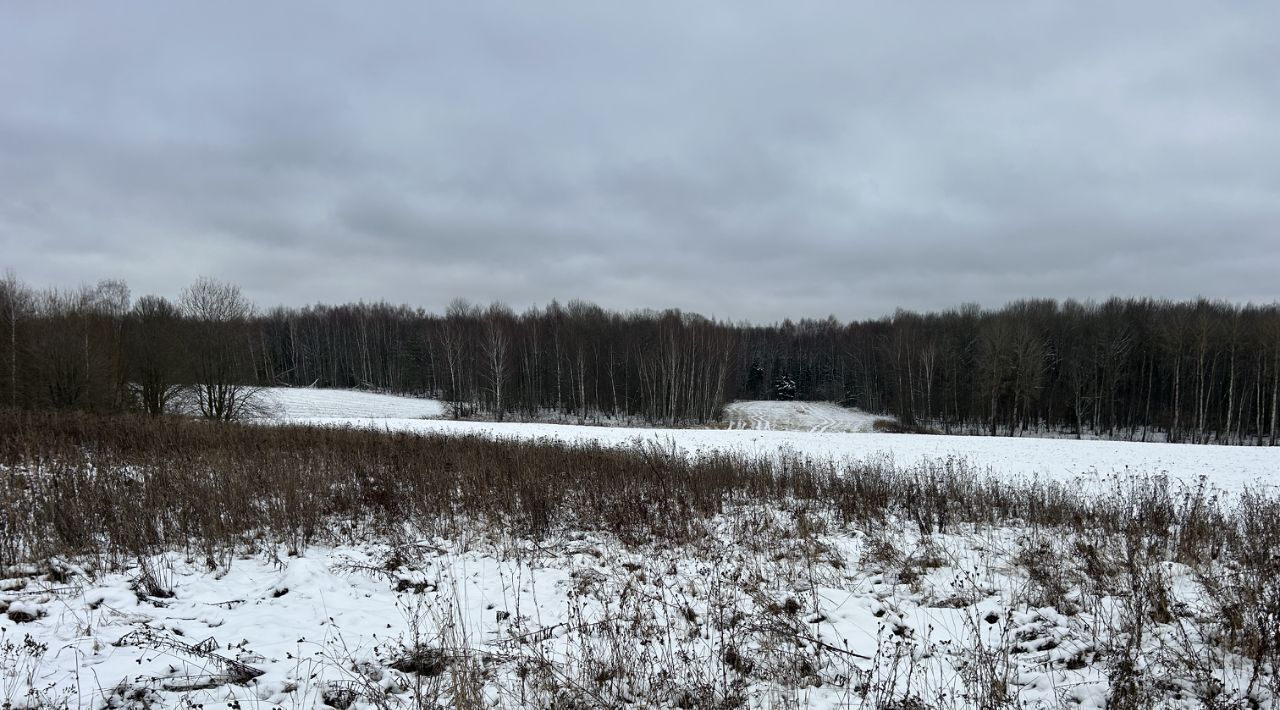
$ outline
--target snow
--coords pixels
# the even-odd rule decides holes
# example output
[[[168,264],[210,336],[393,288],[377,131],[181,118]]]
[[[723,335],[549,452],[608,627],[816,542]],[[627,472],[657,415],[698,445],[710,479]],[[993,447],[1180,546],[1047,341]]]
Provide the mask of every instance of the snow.
[[[355,687],[364,699],[352,707],[431,707],[450,704],[448,673],[434,681],[390,668],[413,648],[424,648],[484,664],[484,697],[496,707],[549,706],[527,669],[553,665],[575,687],[591,686],[604,696],[641,698],[645,707],[674,707],[685,689],[717,684],[743,666],[726,660],[729,649],[754,666],[743,688],[748,707],[859,707],[858,681],[873,689],[918,692],[923,698],[972,692],[977,686],[964,670],[986,662],[1022,707],[1105,707],[1108,686],[1103,659],[1126,641],[1110,632],[1119,598],[1105,596],[1089,608],[1064,611],[1028,601],[1028,581],[1011,561],[1035,533],[1014,529],[922,537],[902,528],[891,532],[896,561],[866,555],[872,539],[856,531],[838,531],[809,540],[768,538],[751,550],[723,519],[696,548],[657,546],[627,550],[615,540],[577,533],[535,543],[525,540],[455,542],[422,538],[394,547],[373,542],[310,548],[297,558],[270,547],[215,569],[173,553],[147,561],[173,589],[170,599],[140,598],[130,586],[137,570],[74,578],[71,593],[40,590],[40,582],[0,595],[35,618],[18,624],[0,617],[0,640],[15,642],[28,635],[48,651],[12,653],[8,689],[39,689],[27,706],[103,707],[150,688],[146,707],[322,707],[335,690]],[[1219,669],[1227,690],[1240,689],[1250,677],[1247,663],[1225,657]],[[247,665],[257,676],[239,685],[218,680],[232,661]],[[782,659],[805,659],[802,672],[769,665]],[[1195,590],[1177,584],[1171,593],[1194,604]],[[625,673],[617,682],[600,680],[611,666]],[[24,708],[21,693],[4,698]],[[785,685],[765,678],[791,678]]]
[[[304,388],[272,387],[263,389],[257,394],[269,417],[282,418],[304,418],[319,420],[342,417],[417,419],[440,417],[446,413],[445,405],[437,400],[351,390]]]
[[[1249,447],[1087,440],[869,433],[608,427],[527,423],[502,423],[443,420],[377,419],[354,417],[284,417],[280,422],[362,427],[429,434],[476,435],[508,439],[544,439],[572,443],[596,443],[608,446],[629,446],[646,443],[679,448],[691,454],[716,451],[738,452],[750,455],[773,455],[783,451],[827,459],[861,461],[888,460],[901,467],[956,458],[1001,476],[1103,484],[1118,476],[1166,474],[1173,480],[1195,485],[1202,475],[1216,489],[1235,493],[1249,486],[1275,487],[1280,481],[1280,447]]]
[[[331,685],[351,682],[403,697],[408,679],[386,668],[393,659],[419,644],[472,649],[481,653],[549,659],[572,668],[579,645],[591,642],[587,630],[607,620],[654,613],[659,627],[687,627],[682,634],[654,634],[668,662],[684,653],[695,667],[722,656],[716,636],[687,633],[710,615],[710,580],[697,560],[658,553],[654,560],[618,552],[617,547],[590,538],[564,541],[553,558],[499,558],[487,553],[437,549],[421,562],[421,569],[379,573],[388,550],[375,545],[310,549],[305,558],[244,558],[216,574],[171,555],[151,563],[170,570],[173,599],[140,600],[130,588],[130,574],[103,574],[78,594],[63,597],[31,591],[20,605],[39,620],[0,626],[8,637],[29,634],[58,652],[53,660],[46,655],[32,679],[37,688],[74,689],[73,707],[90,707],[110,699],[120,681],[157,690],[164,707],[176,706],[174,689],[218,676],[226,658],[244,663],[263,673],[245,685],[226,684],[187,693],[187,699],[213,709],[244,701],[318,708]],[[829,577],[806,595],[799,615],[814,638],[867,658],[839,658],[830,671],[873,668],[871,659],[892,628],[908,628],[928,645],[965,635],[964,613],[981,615],[997,605],[989,601],[964,611],[931,609],[924,597],[894,600],[895,580],[861,574],[845,578]],[[759,614],[759,601],[793,599],[791,571],[775,570],[765,590],[753,590],[757,601],[739,590],[733,606]],[[835,707],[848,695],[847,683],[833,688],[828,677],[827,689],[791,691],[802,706]],[[399,579],[427,580],[417,595],[395,591]],[[188,648],[212,637],[218,650],[203,655]],[[845,538],[840,552],[856,559],[857,540]],[[621,589],[650,598],[628,607]],[[146,629],[150,643],[129,642],[128,633]]]
[[[652,443],[681,449],[692,455],[720,450],[765,456],[785,452],[844,461],[889,461],[901,466],[955,459],[1005,477],[1104,483],[1117,476],[1162,475],[1193,485],[1203,478],[1216,489],[1236,493],[1251,485],[1272,488],[1280,484],[1280,448],[1038,438],[874,433],[871,429],[877,416],[827,403],[789,402],[734,402],[725,408],[732,429],[684,429],[558,424],[538,422],[488,422],[447,420],[447,407],[440,401],[349,390],[296,388],[266,388],[261,395],[269,405],[267,422],[358,427],[452,435],[475,435],[512,439],[539,439],[618,446]]]
[[[875,421],[887,418],[826,402],[776,401],[738,401],[726,405],[723,417],[732,429],[778,430],[821,432],[871,432]]]
[[[673,688],[726,678],[727,650],[751,656],[760,664],[744,689],[748,707],[846,707],[860,703],[853,690],[859,678],[873,688],[962,693],[974,683],[963,674],[986,661],[1026,706],[1103,708],[1107,695],[1105,654],[1122,642],[1103,633],[1124,600],[1105,596],[1088,608],[1068,612],[1029,601],[1030,583],[1016,561],[1027,549],[1056,560],[1055,539],[1036,540],[1037,532],[1009,527],[922,537],[908,525],[868,531],[829,526],[813,540],[796,539],[790,511],[721,515],[694,544],[626,547],[616,540],[569,530],[537,543],[480,528],[466,541],[416,537],[412,531],[395,547],[352,530],[341,547],[311,546],[295,557],[269,543],[234,559],[210,560],[171,553],[146,561],[153,576],[174,592],[172,598],[141,597],[134,588],[139,571],[61,569],[55,584],[30,567],[0,570],[0,687],[15,707],[192,707],[325,707],[325,697],[350,688],[362,694],[352,707],[413,707],[410,693],[435,688],[427,699],[448,704],[451,670],[435,680],[390,669],[391,662],[422,644],[483,659],[486,701],[515,708],[526,700],[526,670],[550,665],[603,692],[641,697],[657,708],[682,701]],[[843,460],[888,460],[900,466],[956,458],[1005,476],[1101,482],[1111,477],[1163,473],[1191,484],[1201,476],[1223,491],[1280,483],[1280,449],[1055,439],[941,436],[869,433],[869,414],[794,403],[737,403],[729,409],[745,429],[665,429],[444,420],[440,402],[352,391],[274,388],[266,391],[274,422],[625,446],[649,443],[696,453],[723,451],[768,456],[783,452]],[[784,684],[759,679],[782,656],[809,659],[811,677]],[[1198,603],[1197,578],[1170,567],[1171,594],[1191,605]],[[1231,691],[1249,679],[1249,667],[1234,657],[1220,660],[1221,682]],[[238,662],[262,674],[240,685],[218,679]],[[606,679],[607,661],[634,672],[627,681]],[[896,557],[891,562],[873,554],[877,535]],[[921,665],[916,676],[901,677],[903,657]],[[126,698],[141,691],[141,704],[126,705]],[[752,623],[733,627],[738,614]]]

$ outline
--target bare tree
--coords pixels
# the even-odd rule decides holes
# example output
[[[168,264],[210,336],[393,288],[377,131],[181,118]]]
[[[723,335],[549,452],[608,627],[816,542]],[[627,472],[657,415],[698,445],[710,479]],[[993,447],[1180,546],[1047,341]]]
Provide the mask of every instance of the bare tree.
[[[509,378],[512,340],[510,336],[511,325],[515,315],[504,305],[494,302],[484,315],[483,338],[481,345],[485,368],[485,377],[487,381],[490,397],[491,410],[499,420],[503,419],[506,408],[506,403],[503,397],[505,384]]]
[[[95,373],[95,387],[98,401],[110,409],[123,409],[129,401],[128,380],[124,350],[124,333],[125,323],[130,307],[130,290],[125,281],[118,279],[102,279],[94,287],[83,287],[81,293],[82,307],[87,311],[85,343],[86,361],[93,360],[97,365],[88,368]]]
[[[179,322],[180,314],[178,308],[164,298],[156,296],[144,296],[137,301],[131,313],[125,347],[131,377],[137,399],[143,410],[154,416],[162,415],[181,390],[179,382],[181,361],[178,354]]]
[[[473,319],[477,309],[462,299],[455,299],[449,305],[439,331],[438,340],[443,351],[444,359],[448,373],[448,385],[445,398],[450,404],[454,418],[458,418],[467,412],[467,405],[472,401],[471,374],[468,330],[467,323]]]
[[[18,364],[19,360],[18,331],[19,322],[31,307],[31,295],[27,288],[18,281],[14,270],[8,269],[4,280],[0,282],[0,310],[7,321],[5,330],[8,337],[8,354],[7,371],[9,383],[9,405],[16,408],[18,401]]]
[[[94,404],[90,392],[94,366],[89,343],[89,315],[83,293],[53,289],[40,292],[36,305],[37,321],[31,341],[31,365],[29,373],[37,387],[35,401],[54,408],[92,408]]]
[[[243,295],[238,286],[201,276],[182,293],[179,302],[183,316],[187,319],[189,358],[191,370],[192,389],[200,414],[208,419],[231,420],[253,414],[260,389],[249,383],[251,373],[245,356],[248,318],[253,314],[253,306]]]

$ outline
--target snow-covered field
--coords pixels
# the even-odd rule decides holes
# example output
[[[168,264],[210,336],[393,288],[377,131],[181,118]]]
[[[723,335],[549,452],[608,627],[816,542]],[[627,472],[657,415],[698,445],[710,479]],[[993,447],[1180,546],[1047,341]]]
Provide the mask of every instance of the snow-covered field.
[[[1223,617],[1207,600],[1200,570],[1155,561],[1180,617],[1151,622],[1143,647],[1134,647],[1121,622],[1136,598],[1115,581],[1104,583],[1062,565],[1099,540],[1086,529],[1078,538],[1011,526],[921,534],[909,520],[859,530],[800,511],[766,507],[722,513],[688,543],[628,543],[570,530],[536,542],[482,527],[462,539],[424,538],[410,529],[393,544],[350,527],[341,546],[314,545],[291,557],[282,545],[259,541],[233,558],[169,552],[122,571],[97,570],[62,562],[0,571],[0,698],[16,707],[386,708],[454,705],[700,707],[714,702],[746,707],[860,707],[864,697],[948,699],[946,707],[974,707],[995,688],[1023,707],[1104,707],[1119,653],[1137,653],[1154,674],[1180,672],[1188,654],[1205,662],[1207,683],[1227,693],[1242,693],[1253,668],[1238,656],[1204,644],[1198,635]],[[1225,492],[1280,483],[1280,449],[1095,441],[866,433],[873,418],[853,411],[742,402],[730,409],[737,422],[769,429],[656,429],[446,420],[440,402],[351,391],[270,389],[270,422],[631,446],[650,442],[687,452],[732,451],[764,456],[785,452],[842,460],[889,460],[902,467],[952,457],[1008,477],[1039,477],[1098,485],[1118,477],[1160,473],[1192,484],[1202,476]]]
[[[303,388],[274,387],[261,390],[258,394],[262,406],[266,411],[266,416],[278,418],[307,418],[316,420],[345,417],[414,419],[439,417],[445,414],[445,404],[436,400],[350,390]]]
[[[472,434],[501,438],[557,440],[567,442],[595,442],[612,447],[651,443],[677,447],[692,454],[714,450],[743,452],[752,455],[769,455],[784,451],[840,460],[890,459],[900,467],[955,458],[1003,476],[1095,481],[1139,474],[1166,475],[1193,484],[1202,476],[1217,489],[1236,492],[1253,485],[1273,487],[1280,483],[1280,448],[1211,446],[1111,441],[900,434],[696,429],[658,429],[519,423],[503,423],[436,420],[295,417],[279,419],[283,422],[350,426],[425,433]]]
[[[568,541],[562,554],[522,560],[432,547],[418,565],[385,568],[388,550],[374,545],[310,550],[305,558],[239,560],[218,575],[173,556],[153,560],[174,596],[140,600],[131,585],[133,574],[107,575],[89,583],[77,574],[55,593],[29,589],[11,603],[43,618],[22,627],[49,647],[41,657],[14,655],[15,672],[41,662],[40,682],[65,690],[40,697],[46,704],[69,698],[85,708],[136,699],[162,706],[183,694],[203,708],[256,707],[322,708],[350,691],[364,708],[378,701],[436,708],[455,697],[440,677],[455,662],[506,666],[511,675],[496,682],[491,674],[480,693],[489,702],[516,708],[521,697],[537,698],[539,678],[517,679],[516,668],[550,662],[580,671],[588,684],[612,663],[636,663],[622,671],[653,684],[628,691],[612,687],[593,688],[601,698],[632,695],[654,707],[675,707],[690,687],[717,685],[714,668],[733,643],[765,641],[784,644],[800,655],[817,648],[801,688],[751,691],[752,706],[839,707],[855,700],[849,677],[869,668],[894,685],[889,656],[875,661],[878,646],[900,642],[913,649],[917,640],[932,649],[930,667],[945,690],[963,688],[953,666],[961,661],[969,628],[980,630],[983,643],[995,646],[1015,634],[1059,650],[1028,654],[1019,684],[1023,701],[1055,701],[1055,681],[1072,685],[1067,697],[1086,707],[1100,707],[1099,674],[1091,669],[1036,668],[1044,661],[1092,654],[1082,624],[1045,609],[1007,617],[999,601],[998,578],[966,579],[960,570],[936,570],[916,593],[894,595],[900,580],[877,572],[842,573],[824,564],[808,590],[799,559],[771,563],[769,579],[749,596],[736,575],[755,560],[741,553],[711,578],[697,561],[673,555],[627,555],[595,539]],[[779,627],[728,635],[714,617],[736,611],[770,617]],[[609,649],[606,639],[631,636],[626,624],[647,624],[656,642],[651,648]],[[393,672],[391,664],[425,647],[435,649],[424,674]],[[642,664],[660,659],[682,671],[665,686],[652,680]],[[222,677],[237,671],[258,676],[241,683],[227,683]],[[987,598],[969,608],[954,608],[956,597]],[[725,609],[710,608],[714,586],[721,587]],[[842,554],[857,558],[857,541],[847,540]],[[752,649],[742,646],[741,663],[754,663]]]
[[[775,430],[795,431],[862,433],[871,432],[875,421],[883,418],[859,410],[846,408],[829,402],[774,401],[740,401],[726,405],[723,417],[732,429]]]
[[[1122,622],[1133,600],[1100,580],[1071,581],[1063,596],[1047,598],[1043,580],[1025,569],[1028,554],[1052,571],[1074,542],[1014,529],[922,537],[908,529],[795,536],[789,512],[713,520],[706,539],[691,547],[662,545],[632,548],[586,533],[538,542],[419,539],[393,546],[370,541],[337,547],[314,546],[297,558],[269,548],[210,570],[203,562],[172,553],[145,562],[166,595],[149,597],[137,582],[144,570],[102,573],[61,566],[58,584],[40,580],[2,594],[12,616],[0,617],[6,689],[37,688],[34,695],[8,694],[15,707],[280,708],[579,707],[966,707],[1104,708],[1118,653],[1139,652],[1154,674],[1183,673],[1186,651],[1208,668],[1196,681],[1238,698],[1251,678],[1251,666],[1236,656],[1205,648],[1178,621],[1150,621],[1142,648],[1133,649]],[[1216,617],[1190,569],[1167,564],[1171,599],[1188,619]],[[1189,681],[1183,702],[1160,707],[1200,707]],[[14,610],[34,619],[13,624]]]
[[[1247,486],[1280,486],[1280,448],[1223,446],[1021,437],[988,437],[871,433],[871,428],[877,416],[831,404],[798,402],[739,402],[728,405],[726,415],[732,430],[589,426],[542,423],[504,423],[448,420],[442,401],[354,391],[295,388],[267,388],[262,394],[272,421],[450,434],[478,434],[498,438],[543,439],[625,446],[649,441],[695,453],[717,450],[764,456],[784,451],[840,460],[889,459],[902,467],[954,458],[1003,476],[1095,481],[1137,474],[1168,474],[1171,478],[1195,484],[1201,476],[1218,489],[1236,493]]]

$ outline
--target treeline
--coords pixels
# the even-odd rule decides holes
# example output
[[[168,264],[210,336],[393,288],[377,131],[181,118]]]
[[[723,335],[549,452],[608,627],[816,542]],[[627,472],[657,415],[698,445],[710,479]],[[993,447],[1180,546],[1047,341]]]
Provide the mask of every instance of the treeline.
[[[832,400],[874,412],[892,414],[905,423],[922,423],[948,433],[1018,434],[1051,432],[1137,440],[1277,444],[1280,397],[1280,306],[1244,306],[1204,300],[1180,302],[1146,299],[1111,299],[1103,303],[1044,300],[1018,301],[996,311],[970,306],[928,315],[902,311],[886,319],[846,324],[831,319],[743,329],[739,343],[737,382],[731,389],[739,398],[767,398],[783,392],[801,399]]]
[[[449,402],[454,415],[622,417],[669,423],[714,421],[728,397],[736,330],[703,317],[673,311],[618,314],[579,302],[516,313],[500,304],[482,308],[455,301],[442,316],[384,303],[255,311],[236,286],[201,278],[173,301],[149,295],[130,305],[128,288],[120,281],[105,281],[73,291],[33,291],[11,276],[0,287],[0,300],[7,336],[0,360],[8,366],[0,400],[17,407],[110,411],[134,408],[159,415],[181,396],[194,401],[206,417],[235,419],[251,405],[252,385],[280,385],[365,388],[434,396]]]
[[[454,416],[620,418],[669,423],[714,421],[732,399],[830,400],[952,433],[1014,434],[1040,432],[1148,440],[1276,444],[1280,395],[1280,308],[1205,301],[1111,300],[1102,303],[1042,300],[1016,302],[996,311],[970,306],[938,313],[900,312],[889,318],[843,324],[833,318],[759,326],[731,324],[673,310],[618,313],[577,301],[517,312],[499,304],[483,307],[455,301],[442,315],[384,303],[255,310],[234,285],[201,278],[174,301],[150,295],[131,302],[126,284],[111,280],[70,292],[32,290],[11,276],[0,285],[1,362],[7,367],[0,400],[16,407],[165,412],[180,391],[192,397],[206,417],[235,418],[247,405],[245,385],[355,387],[434,396],[450,403]]]
[[[259,378],[285,384],[368,388],[435,395],[450,403],[457,417],[481,410],[500,419],[509,414],[532,416],[542,413],[636,417],[655,422],[714,421],[727,397],[736,339],[733,327],[680,311],[615,313],[578,301],[518,313],[499,303],[483,308],[455,300],[442,317],[385,303],[274,309],[257,319]]]

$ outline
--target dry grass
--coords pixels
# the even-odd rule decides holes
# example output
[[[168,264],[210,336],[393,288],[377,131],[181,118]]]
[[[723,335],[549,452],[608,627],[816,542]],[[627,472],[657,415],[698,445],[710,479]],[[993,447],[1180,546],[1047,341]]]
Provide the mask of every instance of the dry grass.
[[[372,535],[395,541],[408,528],[445,538],[542,539],[591,531],[637,550],[702,544],[711,520],[728,521],[737,548],[777,559],[794,556],[800,569],[826,564],[821,538],[826,529],[869,531],[909,528],[930,554],[905,549],[890,536],[869,536],[861,563],[917,578],[943,562],[927,541],[941,533],[1015,527],[1028,534],[1013,558],[1027,581],[1024,603],[1074,614],[1104,597],[1126,600],[1109,633],[1108,665],[1114,706],[1140,707],[1151,700],[1154,668],[1180,668],[1190,693],[1204,702],[1224,702],[1202,646],[1228,650],[1250,661],[1254,685],[1275,691],[1280,645],[1280,500],[1251,492],[1225,502],[1204,486],[1182,491],[1159,477],[1131,479],[1104,496],[1082,495],[1074,486],[1045,482],[1010,483],[950,460],[905,470],[886,464],[839,464],[793,456],[759,458],[719,452],[694,458],[659,448],[636,449],[333,429],[208,423],[190,419],[0,412],[0,569],[64,559],[90,560],[98,569],[120,569],[150,555],[177,549],[216,568],[238,550],[282,544],[295,554],[313,543],[349,543]],[[722,658],[725,674],[698,680],[704,691],[686,690],[690,706],[739,705],[743,686],[732,678],[770,673],[802,683],[813,674],[803,665],[780,666],[777,657],[736,653]],[[1190,613],[1173,607],[1164,565],[1179,563],[1197,572],[1212,606],[1192,620],[1195,636],[1153,664],[1147,639],[1153,625],[1169,629]],[[712,600],[680,612],[689,625],[708,624],[786,639],[802,600],[777,602],[758,618],[742,620]],[[902,675],[912,673],[911,659],[886,646],[860,687],[904,708],[925,701],[894,692]],[[1014,702],[992,666],[995,650],[978,648],[983,675],[965,676],[965,694],[981,707],[1005,707]],[[601,687],[615,687],[620,661],[639,661],[617,651],[585,653],[579,663]],[[163,579],[156,573],[140,582],[153,596],[163,591]],[[594,705],[595,699],[577,675],[576,695]],[[569,687],[569,681],[549,669],[548,684]]]
[[[917,521],[923,532],[941,531],[953,525],[1022,519],[1043,525],[1127,526],[1108,505],[1080,502],[1072,491],[1059,485],[1009,486],[950,462],[908,472],[877,464],[851,469],[802,457],[752,458],[726,452],[691,458],[654,447],[639,451],[585,445],[383,433],[363,430],[219,424],[183,419],[10,412],[0,415],[0,501],[8,512],[0,529],[0,564],[59,556],[92,556],[109,563],[169,549],[217,552],[261,538],[285,542],[295,549],[361,528],[392,532],[407,521],[445,536],[483,528],[478,522],[533,539],[563,529],[605,531],[626,542],[685,541],[697,534],[697,523],[738,504],[787,500],[809,502],[847,522],[878,521],[897,514]]]

